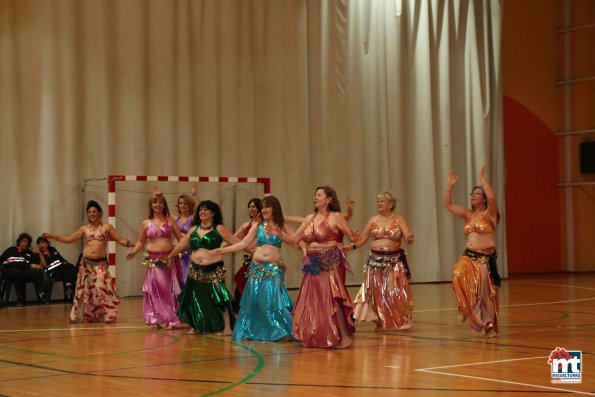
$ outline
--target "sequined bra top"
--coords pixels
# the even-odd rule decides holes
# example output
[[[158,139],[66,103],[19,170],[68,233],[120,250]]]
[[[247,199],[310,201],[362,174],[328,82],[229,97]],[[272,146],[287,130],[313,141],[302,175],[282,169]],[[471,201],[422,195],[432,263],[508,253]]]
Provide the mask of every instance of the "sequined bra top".
[[[100,223],[98,227],[95,227],[90,224],[85,231],[85,238],[86,242],[92,241],[94,240],[104,242],[102,243],[107,244],[108,238],[107,232],[103,229],[103,223]]]
[[[159,227],[155,225],[153,219],[151,219],[148,225],[145,229],[145,234],[149,240],[153,240],[159,238],[171,238],[172,234],[172,229],[171,225],[167,222],[160,226]]]
[[[389,239],[393,241],[399,241],[402,236],[402,231],[399,223],[396,217],[392,216],[390,224],[385,227],[381,226],[378,222],[380,216],[377,216],[371,225],[370,233],[370,237],[374,240],[383,239]]]
[[[282,243],[280,237],[272,234],[267,235],[264,229],[263,223],[258,226],[256,238],[257,246],[267,245],[272,245],[276,247],[281,247]]]
[[[472,220],[472,216],[473,212],[469,212],[466,217],[466,220],[463,231],[465,235],[469,235],[469,234],[474,232],[479,234],[494,233],[495,229],[495,226],[492,221],[489,217],[487,210],[485,210],[476,217],[475,221]]]
[[[328,219],[330,212],[327,213],[321,223],[315,229],[314,221],[315,215],[312,219],[311,224],[303,234],[302,239],[305,243],[309,244],[313,242],[322,243],[322,242],[337,241],[338,237],[337,233],[333,231],[328,223]]]
[[[181,215],[176,218],[176,222],[180,230],[180,232],[186,234],[190,229],[192,225],[192,217],[189,217],[182,225],[181,222]]]
[[[197,231],[198,229],[198,225],[192,233],[189,241],[189,245],[192,250],[197,250],[203,248],[209,250],[215,249],[220,247],[223,241],[223,240],[216,227],[207,233],[201,238]]]

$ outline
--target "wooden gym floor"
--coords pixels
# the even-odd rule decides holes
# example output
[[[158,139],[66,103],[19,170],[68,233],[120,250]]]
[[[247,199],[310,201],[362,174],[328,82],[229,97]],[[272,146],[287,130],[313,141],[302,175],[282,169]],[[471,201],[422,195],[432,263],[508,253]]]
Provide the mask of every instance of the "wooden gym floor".
[[[372,324],[358,325],[353,347],[347,350],[328,350],[304,348],[297,342],[237,342],[228,337],[189,335],[186,329],[168,331],[144,326],[141,298],[123,298],[117,324],[67,324],[69,306],[57,303],[47,306],[6,307],[0,310],[0,396],[210,396],[433,396],[488,396],[595,395],[595,273],[572,275],[567,274],[516,276],[504,281],[500,293],[500,333],[497,338],[489,339],[456,322],[456,306],[450,284],[413,284],[412,291],[415,305],[413,329],[401,332],[375,333]],[[582,351],[582,384],[552,384],[547,357],[557,347]],[[357,287],[349,290],[354,298]]]

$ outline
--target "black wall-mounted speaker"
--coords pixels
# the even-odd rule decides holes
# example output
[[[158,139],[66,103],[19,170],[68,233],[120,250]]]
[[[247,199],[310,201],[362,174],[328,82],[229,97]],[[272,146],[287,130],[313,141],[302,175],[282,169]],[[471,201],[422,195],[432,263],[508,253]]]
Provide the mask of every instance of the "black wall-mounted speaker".
[[[580,146],[580,169],[581,173],[595,173],[595,141],[589,141],[587,142],[582,142]]]

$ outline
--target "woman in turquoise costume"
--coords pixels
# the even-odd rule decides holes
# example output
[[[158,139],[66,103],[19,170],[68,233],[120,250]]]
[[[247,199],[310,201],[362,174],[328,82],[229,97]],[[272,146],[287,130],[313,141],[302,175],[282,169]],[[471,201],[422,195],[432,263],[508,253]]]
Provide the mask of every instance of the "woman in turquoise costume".
[[[247,339],[269,341],[292,340],[292,313],[293,303],[284,284],[285,266],[282,261],[281,252],[282,241],[278,236],[265,233],[265,224],[274,224],[286,233],[294,233],[285,221],[279,200],[273,196],[267,196],[262,201],[262,217],[264,221],[256,227],[252,227],[242,241],[231,246],[213,251],[213,255],[235,252],[246,248],[256,241],[257,248],[254,252],[247,275],[248,279],[241,298],[239,315],[233,333],[233,339],[240,340]]]
[[[223,241],[233,244],[239,241],[223,224],[222,214],[219,205],[209,200],[199,202],[194,217],[194,229],[186,234],[169,255],[173,258],[189,246],[192,250],[190,267],[186,284],[179,298],[178,317],[192,328],[190,333],[215,333],[219,335],[231,335],[234,322],[233,311],[231,307],[232,296],[225,286],[225,269],[221,254],[215,256],[211,251],[220,247]]]

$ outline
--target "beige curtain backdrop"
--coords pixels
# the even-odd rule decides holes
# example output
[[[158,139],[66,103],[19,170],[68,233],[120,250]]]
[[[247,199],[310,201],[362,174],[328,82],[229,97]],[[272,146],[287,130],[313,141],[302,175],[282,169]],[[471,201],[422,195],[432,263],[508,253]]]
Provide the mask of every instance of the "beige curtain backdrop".
[[[389,188],[399,196],[397,211],[406,217],[417,239],[412,246],[406,246],[414,282],[450,281],[454,262],[464,247],[463,224],[441,206],[448,169],[456,168],[461,176],[454,197],[459,204],[468,205],[468,197],[484,159],[490,163],[489,174],[500,201],[500,212],[505,216],[500,53],[501,2],[484,0],[268,0],[0,0],[0,116],[1,148],[0,243],[8,248],[23,230],[35,236],[46,230],[70,235],[82,224],[81,189],[84,180],[113,174],[148,175],[269,176],[274,194],[280,198],[286,214],[305,215],[311,211],[315,186],[329,184],[337,190],[342,204],[348,196],[356,201],[356,214],[349,223],[358,230],[376,213],[376,193]],[[118,263],[118,288],[121,295],[138,295],[143,269],[135,263]],[[284,253],[289,267],[286,281],[289,288],[301,285],[300,253],[287,246]],[[350,285],[361,282],[365,248],[349,255],[355,273],[346,280]],[[497,234],[501,271],[506,275],[504,222],[500,224]],[[74,260],[81,246],[55,243],[59,250]]]

